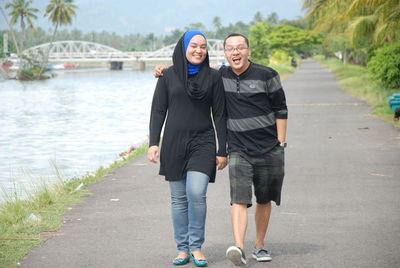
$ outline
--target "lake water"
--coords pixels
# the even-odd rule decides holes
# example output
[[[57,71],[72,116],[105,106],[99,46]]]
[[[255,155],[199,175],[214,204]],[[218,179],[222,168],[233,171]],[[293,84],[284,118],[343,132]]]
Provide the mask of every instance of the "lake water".
[[[139,144],[147,141],[148,126],[151,102],[156,82],[151,72],[115,71],[101,70],[84,71],[79,70],[59,72],[57,77],[49,80],[22,82],[11,80],[0,82],[0,186],[7,194],[37,185],[43,180],[48,181],[55,180],[54,163],[61,171],[65,179],[81,176],[111,163],[119,157],[119,153],[128,150],[130,146]],[[0,189],[0,202],[2,195]]]

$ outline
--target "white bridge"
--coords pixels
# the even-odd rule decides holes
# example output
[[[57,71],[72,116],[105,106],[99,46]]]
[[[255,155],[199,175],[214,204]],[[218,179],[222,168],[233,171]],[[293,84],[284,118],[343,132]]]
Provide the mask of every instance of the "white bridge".
[[[117,62],[136,61],[140,62],[151,61],[167,61],[172,59],[172,55],[176,44],[174,44],[167,46],[155,51],[125,52],[118,50],[114,48],[96,43],[83,41],[58,41],[51,43],[47,43],[29,48],[23,52],[24,55],[35,59],[39,59],[45,55],[49,55],[47,57],[49,62],[90,62],[103,61]],[[208,39],[208,50],[210,61],[220,61],[224,59],[223,40],[215,39]]]

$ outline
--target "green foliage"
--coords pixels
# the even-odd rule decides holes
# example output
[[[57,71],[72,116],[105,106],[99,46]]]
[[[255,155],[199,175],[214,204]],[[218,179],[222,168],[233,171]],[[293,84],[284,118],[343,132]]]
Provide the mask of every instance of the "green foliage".
[[[50,0],[50,3],[47,5],[45,14],[44,16],[49,18],[49,19],[56,27],[57,29],[58,25],[68,25],[72,23],[72,18],[75,14],[75,9],[77,9],[77,5],[73,4],[73,0]]]
[[[306,12],[306,17],[311,24],[314,33],[324,33],[327,38],[333,37],[338,34],[345,34],[348,46],[354,48],[366,48],[372,43],[381,44],[398,41],[400,40],[400,0],[303,0],[303,7]]]
[[[382,82],[385,87],[392,88],[400,88],[400,42],[395,43],[388,44],[383,47],[376,50],[375,55],[371,59],[368,64],[368,68],[372,76]]]
[[[274,50],[273,54],[272,52],[271,63],[280,64],[285,62],[289,62],[291,57],[289,55],[285,50]]]
[[[35,13],[39,13],[39,10],[35,8],[31,8],[32,0],[13,0],[5,5],[6,9],[11,9],[11,12],[9,13],[11,20],[10,18],[10,23],[14,25],[18,23],[19,22],[22,29],[24,29],[27,23],[30,28],[33,28],[33,19],[36,19],[37,17]]]
[[[270,44],[271,51],[276,49],[283,50],[287,53],[291,55],[298,54],[310,54],[311,51],[315,49],[319,42],[317,38],[312,36],[309,31],[295,27],[291,25],[280,25],[271,32],[268,37]]]
[[[257,62],[263,64],[268,64],[268,58],[272,53],[275,62],[285,62],[289,57],[293,57],[300,54],[308,56],[318,49],[322,39],[311,35],[309,31],[290,25],[286,25],[272,26],[265,21],[261,21],[251,26],[249,39],[252,49],[252,59]]]
[[[184,32],[178,29],[177,29],[173,31],[170,34],[164,38],[164,44],[168,44],[167,45],[176,43],[183,34]]]
[[[268,36],[272,31],[273,27],[269,25],[264,21],[257,22],[257,23],[250,27],[250,33],[249,37],[250,45],[252,49],[251,54],[252,60],[258,63],[262,64],[267,65],[269,61],[270,46],[270,42]]]

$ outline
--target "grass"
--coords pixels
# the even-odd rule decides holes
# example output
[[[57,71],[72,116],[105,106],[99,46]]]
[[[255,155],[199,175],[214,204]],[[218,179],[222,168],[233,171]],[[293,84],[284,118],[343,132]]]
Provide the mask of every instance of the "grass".
[[[46,236],[56,231],[60,228],[62,220],[62,214],[68,210],[68,206],[81,202],[88,193],[87,186],[102,179],[105,175],[136,157],[147,151],[147,145],[138,148],[132,153],[124,159],[115,161],[109,166],[105,168],[101,167],[93,174],[89,174],[77,179],[64,181],[60,178],[59,182],[51,185],[44,183],[36,186],[34,191],[27,194],[26,198],[19,197],[18,194],[9,194],[5,196],[5,202],[0,204],[0,267],[5,268],[18,267],[18,261],[24,258],[28,253],[30,249],[38,245],[45,240]],[[55,171],[57,176],[61,176],[57,167]]]
[[[400,123],[393,121],[393,112],[387,102],[387,97],[396,92],[399,92],[400,90],[388,89],[384,87],[370,77],[366,67],[349,64],[343,64],[339,59],[333,58],[326,59],[322,56],[313,57],[320,62],[324,67],[332,71],[336,78],[338,79],[340,87],[344,89],[344,91],[366,102],[372,111],[372,114],[382,119],[395,127],[395,128],[400,129]]]

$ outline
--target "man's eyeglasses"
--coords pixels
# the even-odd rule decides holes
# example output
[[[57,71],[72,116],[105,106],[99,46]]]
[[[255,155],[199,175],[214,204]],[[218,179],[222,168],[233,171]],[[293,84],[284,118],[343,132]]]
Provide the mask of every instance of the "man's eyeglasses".
[[[240,46],[239,46],[235,48],[233,47],[226,47],[224,50],[227,52],[231,53],[235,51],[236,50],[239,52],[241,52],[247,49],[248,49],[248,47]]]

